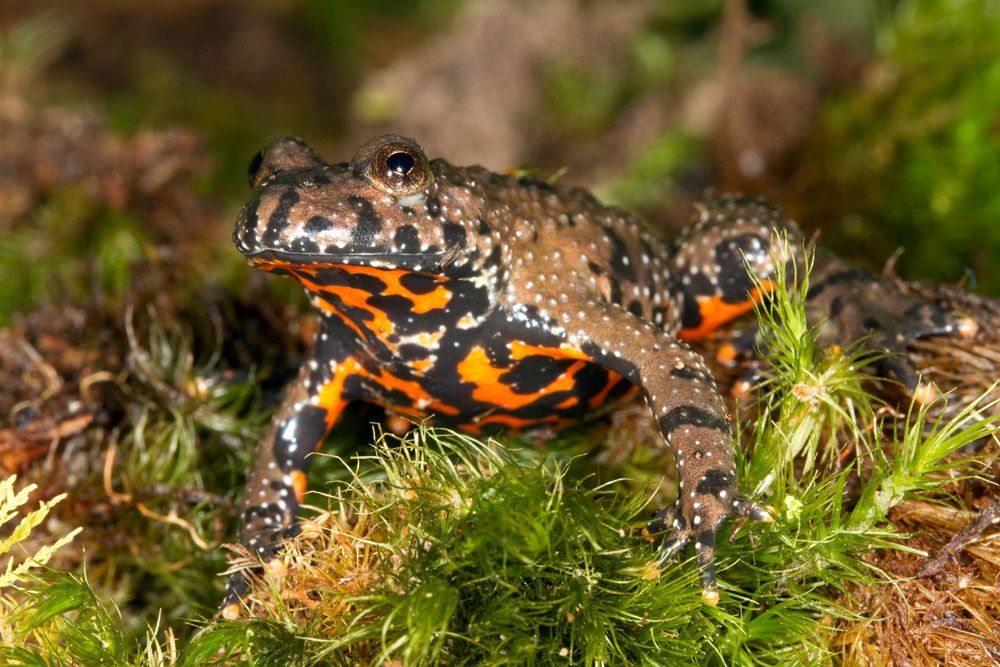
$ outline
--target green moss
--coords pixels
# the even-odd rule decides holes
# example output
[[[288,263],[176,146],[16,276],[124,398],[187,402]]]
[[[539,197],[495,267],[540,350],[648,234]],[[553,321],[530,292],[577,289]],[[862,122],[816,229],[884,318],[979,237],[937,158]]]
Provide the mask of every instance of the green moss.
[[[897,265],[903,277],[955,282],[964,276],[984,293],[1000,294],[1000,278],[995,259],[1000,253],[1000,194],[995,186],[1000,179],[1000,142],[996,141],[1000,88],[1000,11],[994,4],[975,0],[956,2],[936,0],[928,2],[902,2],[890,21],[883,22],[878,41],[881,56],[868,72],[864,83],[828,106],[812,168],[821,173],[819,208],[812,220],[828,219],[830,211],[861,216],[836,242],[846,250],[861,246],[869,256],[886,257],[899,247],[906,248]]]
[[[645,497],[616,493],[613,484],[596,489],[566,479],[566,466],[536,449],[513,450],[493,441],[484,442],[452,432],[420,427],[403,439],[383,435],[373,455],[374,480],[357,479],[339,498],[357,514],[372,517],[379,527],[368,534],[378,534],[378,586],[359,596],[351,596],[352,613],[345,616],[338,591],[313,591],[320,604],[311,612],[311,652],[333,655],[346,664],[379,664],[396,658],[407,664],[657,664],[695,654],[712,629],[701,604],[696,572],[688,566],[673,565],[665,578],[654,577],[653,553],[637,528],[645,523]]]
[[[34,218],[30,223],[3,234],[0,238],[0,324],[6,323],[14,312],[23,311],[39,304],[84,302],[97,293],[110,304],[119,304],[129,285],[134,265],[149,256],[152,250],[140,224],[130,215],[94,203],[83,189],[67,188],[57,192],[32,214]]]

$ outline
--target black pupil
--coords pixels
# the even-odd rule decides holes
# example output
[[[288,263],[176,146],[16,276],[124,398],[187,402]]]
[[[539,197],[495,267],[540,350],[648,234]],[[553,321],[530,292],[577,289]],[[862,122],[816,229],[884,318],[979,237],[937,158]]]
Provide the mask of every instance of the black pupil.
[[[414,158],[410,155],[404,152],[394,152],[386,158],[386,166],[389,172],[399,175],[405,176],[411,171],[415,164]]]

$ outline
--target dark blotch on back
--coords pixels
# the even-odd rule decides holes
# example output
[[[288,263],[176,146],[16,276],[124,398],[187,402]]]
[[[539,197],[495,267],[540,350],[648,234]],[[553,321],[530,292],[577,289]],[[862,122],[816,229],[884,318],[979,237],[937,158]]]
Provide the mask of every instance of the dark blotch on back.
[[[701,273],[693,274],[688,273],[689,284],[683,285],[682,290],[684,297],[682,301],[682,308],[680,317],[682,328],[696,328],[702,322],[697,296],[714,296],[715,290],[710,280]]]
[[[358,220],[352,235],[352,242],[359,246],[373,246],[376,237],[380,231],[382,224],[370,201],[360,196],[353,195],[348,198],[348,202],[358,210]]]
[[[873,317],[869,317],[863,320],[863,324],[864,328],[868,331],[881,331],[883,327],[879,321]]]
[[[304,231],[310,235],[314,235],[331,228],[332,224],[329,219],[323,216],[316,215],[310,218],[304,227]]]
[[[456,247],[460,248],[464,247],[466,239],[465,229],[461,225],[449,222],[443,225],[444,244],[446,248],[451,248]]]
[[[612,272],[617,276],[627,281],[632,282],[636,281],[635,273],[631,264],[626,263],[628,250],[624,241],[613,229],[606,229],[605,232],[612,243],[611,262]]]
[[[613,275],[609,277],[610,295],[610,302],[617,304],[621,304],[623,301],[623,294],[621,284],[621,282]]]
[[[657,253],[656,253],[645,237],[640,236],[639,241],[642,252],[644,255],[650,258],[655,257]]]
[[[267,247],[277,247],[279,242],[280,235],[287,227],[289,223],[288,218],[292,208],[297,204],[300,199],[298,193],[293,190],[286,190],[281,196],[278,205],[268,220],[267,226],[262,239],[263,244]]]
[[[768,247],[768,240],[752,234],[744,234],[727,239],[716,246],[715,251],[715,258],[719,271],[718,279],[722,298],[724,302],[733,304],[747,302],[749,292],[754,288],[753,280],[749,276],[744,258],[744,253],[749,253],[755,241],[761,243],[764,247]]]
[[[619,366],[617,370],[619,374],[631,383],[637,385],[641,385],[641,375],[636,365],[623,359],[618,359],[617,362]],[[590,358],[596,360],[606,359],[611,356],[611,352],[593,343],[588,342],[583,345],[583,352]]]
[[[829,315],[831,318],[835,318],[839,316],[843,310],[845,304],[843,298],[840,296],[836,296],[831,300],[829,308]]]
[[[258,207],[259,203],[259,194],[255,193],[247,206],[246,211],[248,218],[240,227],[238,232],[239,238],[237,246],[241,248],[249,248],[253,247],[255,240],[255,233],[259,225]]]
[[[302,237],[297,238],[288,246],[290,251],[298,253],[309,254],[319,254],[319,248],[315,242],[310,239]]]
[[[903,321],[907,323],[907,329],[912,338],[922,337],[928,335],[947,333],[950,329],[946,311],[930,304],[918,301],[906,309],[903,315]]]
[[[434,196],[428,196],[426,200],[426,209],[429,216],[434,217],[439,217],[441,213],[441,204],[439,199]]]
[[[326,431],[325,417],[327,413],[325,409],[316,406],[308,405],[303,407],[294,419],[292,428],[296,442],[302,443],[307,442],[320,442],[325,437]],[[275,442],[275,449],[274,456],[279,465],[284,466],[289,456],[286,450],[288,444],[284,439],[279,437]],[[299,460],[308,453],[308,447],[305,452],[300,448],[296,453]],[[283,423],[277,433],[286,433],[286,427]]]
[[[681,368],[672,368],[669,373],[669,376],[681,379],[701,382],[709,386],[714,387],[714,380],[711,375],[688,366]]]
[[[402,250],[417,250],[420,245],[419,235],[417,229],[412,225],[403,225],[396,230],[394,237],[394,243],[396,247]]]

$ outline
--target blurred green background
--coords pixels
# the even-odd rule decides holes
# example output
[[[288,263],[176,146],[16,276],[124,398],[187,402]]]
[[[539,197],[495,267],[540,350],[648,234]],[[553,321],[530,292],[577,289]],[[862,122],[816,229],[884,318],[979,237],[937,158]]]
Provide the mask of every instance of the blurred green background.
[[[592,1],[380,0],[364,3],[299,0],[101,1],[6,0],[0,14],[0,322],[40,302],[123,293],[136,263],[179,253],[198,275],[237,287],[246,276],[228,242],[230,223],[245,194],[245,169],[249,156],[277,135],[299,134],[333,160],[348,159],[367,137],[389,129],[416,137],[431,154],[501,169],[527,165],[592,188],[605,199],[642,213],[654,229],[677,230],[690,216],[690,205],[708,186],[769,196],[809,230],[822,230],[822,243],[878,271],[900,249],[895,269],[904,279],[957,282],[986,295],[1000,294],[1000,18],[998,3],[985,0],[846,0],[835,3],[806,0],[624,2]],[[141,183],[107,184],[107,171],[142,173]]]

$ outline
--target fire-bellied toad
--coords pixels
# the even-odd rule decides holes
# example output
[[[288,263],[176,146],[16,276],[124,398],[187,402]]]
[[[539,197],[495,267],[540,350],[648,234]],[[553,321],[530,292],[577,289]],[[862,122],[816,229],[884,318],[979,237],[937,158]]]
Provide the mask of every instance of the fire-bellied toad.
[[[601,407],[636,390],[643,395],[680,469],[680,493],[672,533],[661,548],[665,557],[692,540],[701,566],[704,600],[717,601],[713,561],[716,532],[724,518],[737,514],[766,519],[766,514],[738,497],[730,427],[725,408],[703,359],[683,341],[702,337],[721,323],[749,310],[757,293],[746,269],[749,265],[763,286],[770,285],[774,266],[802,244],[796,228],[771,207],[751,198],[718,197],[699,207],[699,219],[669,249],[628,212],[603,205],[585,191],[427,159],[419,144],[392,134],[369,141],[349,163],[329,164],[298,139],[280,139],[255,156],[250,168],[251,198],[235,223],[234,243],[254,266],[300,280],[322,319],[313,355],[291,386],[256,458],[239,521],[240,539],[265,559],[273,555],[282,536],[294,532],[296,511],[304,492],[307,455],[320,445],[350,401],[368,401],[415,420],[425,416],[471,431],[560,427],[595,414]],[[936,307],[901,294],[871,275],[829,259],[815,270],[811,301],[830,320],[834,335],[849,340],[871,331],[883,336],[882,346],[900,346],[917,336],[956,330],[961,322]],[[224,605],[226,615],[235,615],[247,582],[238,575],[231,579]]]

